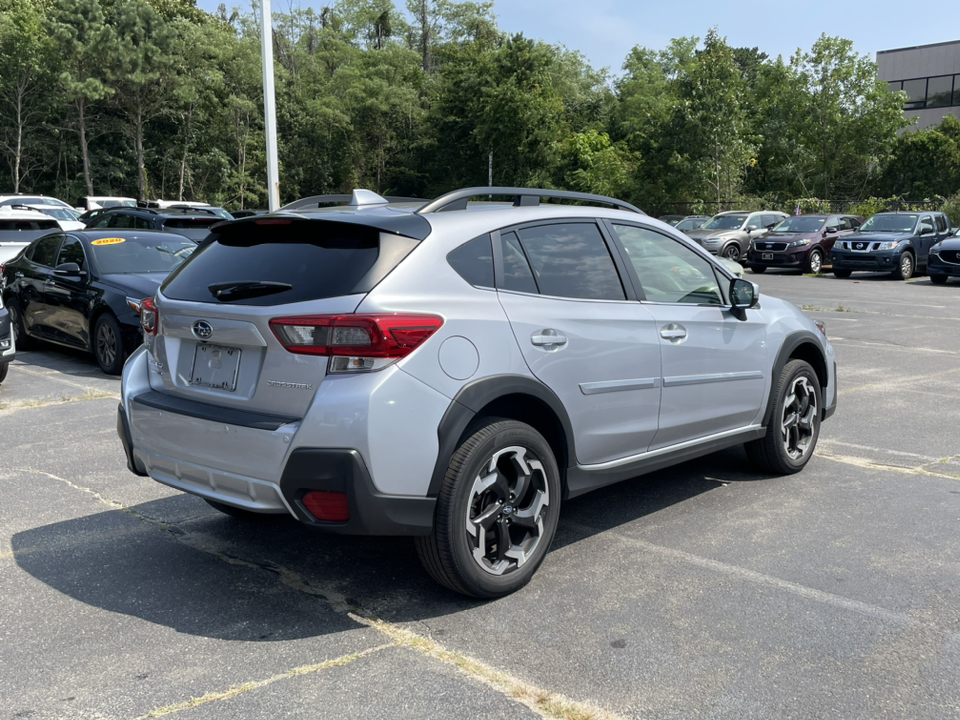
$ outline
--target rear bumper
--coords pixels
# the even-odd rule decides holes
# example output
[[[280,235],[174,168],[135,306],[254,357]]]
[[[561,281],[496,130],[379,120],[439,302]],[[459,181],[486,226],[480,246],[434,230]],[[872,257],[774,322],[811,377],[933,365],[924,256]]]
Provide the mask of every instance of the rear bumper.
[[[125,403],[118,407],[117,429],[130,471],[188,493],[256,513],[292,515],[302,522],[323,531],[342,534],[400,536],[429,534],[433,526],[436,497],[383,494],[377,489],[362,453],[356,448],[300,447],[290,450],[301,423],[297,419],[231,411],[231,418],[219,417],[220,408],[141,389],[139,394],[124,394]],[[302,501],[311,490],[346,494],[350,518],[345,522],[324,522],[310,515]]]

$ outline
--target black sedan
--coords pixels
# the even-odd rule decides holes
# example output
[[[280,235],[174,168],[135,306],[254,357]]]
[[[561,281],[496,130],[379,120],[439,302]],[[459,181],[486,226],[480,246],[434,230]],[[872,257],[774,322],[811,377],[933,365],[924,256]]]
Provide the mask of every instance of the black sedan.
[[[35,240],[19,255],[2,266],[4,303],[9,310],[16,338],[17,349],[23,351],[33,340],[42,340],[92,352],[101,368],[106,374],[120,374],[126,357],[140,344],[139,306],[142,299],[154,295],[161,282],[197,248],[196,244],[188,238],[168,232],[136,231],[85,231],[51,233]]]
[[[949,276],[960,278],[960,237],[956,237],[958,230],[953,230],[952,235],[938,243],[931,248],[928,263],[928,271],[931,282],[935,284],[945,284]]]

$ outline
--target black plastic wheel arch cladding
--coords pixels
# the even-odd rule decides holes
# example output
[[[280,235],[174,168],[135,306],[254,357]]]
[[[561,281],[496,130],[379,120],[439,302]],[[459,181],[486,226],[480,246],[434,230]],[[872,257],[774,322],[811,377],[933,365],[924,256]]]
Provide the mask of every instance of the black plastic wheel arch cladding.
[[[555,425],[552,432],[543,433],[553,449],[561,475],[563,498],[567,496],[566,473],[567,466],[576,465],[575,441],[571,422],[559,398],[544,384],[534,379],[519,375],[498,375],[477,380],[463,387],[450,404],[438,427],[438,454],[428,491],[428,497],[436,497],[445,476],[450,458],[462,441],[465,433],[479,416],[513,417],[514,413],[503,411],[503,406],[497,406],[498,401],[521,402],[526,396],[534,409],[538,402],[548,408],[553,417],[544,418],[542,411],[536,426]],[[520,420],[528,413],[520,412]]]

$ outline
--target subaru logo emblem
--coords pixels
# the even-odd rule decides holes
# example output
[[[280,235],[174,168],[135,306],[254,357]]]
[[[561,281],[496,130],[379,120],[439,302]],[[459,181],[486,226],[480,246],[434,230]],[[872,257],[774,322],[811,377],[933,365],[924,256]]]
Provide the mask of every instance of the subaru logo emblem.
[[[213,333],[213,328],[206,320],[198,320],[193,324],[192,329],[194,335],[201,340],[209,339]]]

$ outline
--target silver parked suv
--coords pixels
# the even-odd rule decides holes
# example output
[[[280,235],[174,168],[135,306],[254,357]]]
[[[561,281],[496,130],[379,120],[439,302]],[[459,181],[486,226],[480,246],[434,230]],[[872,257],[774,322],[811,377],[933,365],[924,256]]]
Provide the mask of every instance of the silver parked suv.
[[[822,328],[785,301],[759,297],[755,284],[737,277],[678,231],[613,198],[539,189],[471,187],[425,203],[391,203],[368,191],[356,191],[350,206],[318,208],[318,202],[295,204],[282,211],[221,224],[141,307],[145,345],[131,356],[124,369],[118,427],[131,471],[198,496],[227,514],[282,513],[329,532],[415,536],[419,557],[433,578],[457,592],[487,598],[505,595],[525,585],[546,556],[557,526],[561,502],[596,488],[742,443],[753,460],[772,473],[801,471],[814,452],[821,422],[834,412],[837,397],[834,353]],[[539,204],[543,197],[579,204]],[[496,197],[513,203],[470,202]]]

